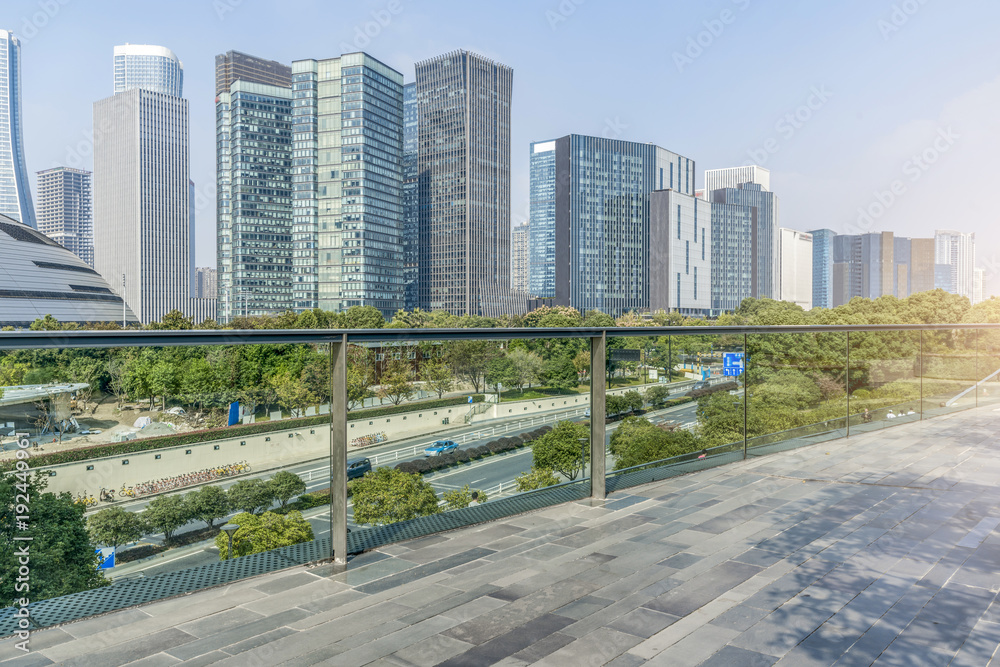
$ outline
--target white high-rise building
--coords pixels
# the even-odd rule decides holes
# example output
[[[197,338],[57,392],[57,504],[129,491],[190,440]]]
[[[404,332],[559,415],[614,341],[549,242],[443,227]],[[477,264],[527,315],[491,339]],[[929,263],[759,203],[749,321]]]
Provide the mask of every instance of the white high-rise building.
[[[0,29],[0,213],[33,228],[37,228],[25,159],[22,137],[21,70],[20,42],[12,32]]]
[[[171,50],[165,47],[153,45],[139,45],[127,44],[114,47],[114,93],[119,93],[134,89],[141,89],[179,97],[183,97],[183,64]]]
[[[812,307],[813,289],[813,238],[811,234],[788,228],[780,228],[778,235],[777,299],[794,303],[809,311]]]
[[[143,324],[156,321],[175,308],[190,315],[194,306],[190,298],[191,265],[190,245],[189,111],[187,99],[163,91],[162,81],[170,81],[171,58],[155,57],[132,74],[133,63],[127,57],[123,65],[115,48],[116,94],[94,104],[94,218],[95,268],[116,291],[123,292],[125,300]],[[119,67],[125,67],[124,78],[119,82]],[[179,82],[173,87],[169,89],[180,93]]]
[[[973,299],[974,295],[975,261],[975,233],[963,233],[951,230],[935,230],[935,264],[940,265],[949,265],[951,274],[951,284],[953,293]]]
[[[755,165],[709,170],[706,170],[703,197],[710,198],[713,191],[725,188],[737,188],[740,184],[753,183],[760,185],[764,191],[770,191],[770,173],[768,169]]]
[[[38,199],[37,221],[39,231],[75,254],[90,266],[94,265],[93,230],[91,188],[91,172],[62,166],[38,172],[37,177]]]
[[[529,223],[523,223],[513,227],[511,238],[511,289],[518,292],[528,292],[529,272]]]

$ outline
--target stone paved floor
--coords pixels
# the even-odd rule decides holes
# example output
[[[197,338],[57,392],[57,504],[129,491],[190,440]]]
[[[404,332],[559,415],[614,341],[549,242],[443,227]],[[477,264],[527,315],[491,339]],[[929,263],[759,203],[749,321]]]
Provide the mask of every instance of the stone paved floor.
[[[1000,410],[981,409],[742,462],[614,494],[604,502],[581,502],[385,548],[357,559],[347,573],[332,575],[330,566],[299,568],[34,633],[29,655],[18,654],[9,640],[0,644],[3,665],[328,665],[430,666],[523,665],[782,665],[1000,665],[994,655],[1000,642],[1000,486]]]

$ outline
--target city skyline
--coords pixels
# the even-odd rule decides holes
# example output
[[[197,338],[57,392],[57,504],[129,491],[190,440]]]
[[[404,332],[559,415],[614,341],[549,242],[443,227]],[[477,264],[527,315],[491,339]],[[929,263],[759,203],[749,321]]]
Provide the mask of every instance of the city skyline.
[[[954,203],[940,193],[967,187],[967,172],[977,184],[1000,140],[986,112],[1000,96],[997,57],[988,47],[988,20],[969,25],[948,8],[922,4],[916,14],[893,17],[891,8],[856,2],[838,8],[810,7],[795,15],[741,1],[695,11],[676,2],[655,8],[635,6],[632,12],[570,2],[567,8],[515,5],[512,12],[445,5],[432,15],[417,13],[403,2],[369,3],[341,10],[333,35],[299,28],[295,40],[270,40],[266,49],[259,46],[262,36],[295,26],[295,13],[276,4],[249,11],[238,3],[182,3],[148,17],[119,12],[111,23],[70,3],[38,21],[38,4],[15,0],[5,15],[6,25],[23,39],[25,131],[29,170],[36,171],[59,165],[91,169],[89,104],[105,95],[111,74],[104,64],[116,43],[163,43],[185,63],[185,92],[192,105],[192,170],[199,213],[197,264],[213,264],[214,154],[214,56],[233,48],[288,64],[294,59],[335,55],[329,51],[364,50],[402,72],[412,82],[414,62],[457,48],[469,48],[521,71],[512,118],[512,224],[527,219],[529,142],[576,131],[671,146],[710,170],[753,161],[771,170],[775,189],[782,194],[783,225],[800,230],[828,227],[842,234],[887,230],[911,236],[930,236],[941,218],[953,215]],[[629,24],[641,33],[664,16],[679,19],[650,46],[632,47],[663,64],[657,80],[691,86],[690,102],[662,113],[664,93],[639,85],[643,72],[616,72],[606,94],[595,94],[587,83],[595,73],[607,79],[610,66],[587,54],[587,37],[618,29],[636,15],[650,19]],[[992,231],[987,210],[974,201],[957,204],[970,232],[976,231],[989,294],[996,291],[998,232]],[[769,71],[764,86],[743,81],[720,86],[712,75],[727,72],[752,43],[756,49],[763,33],[779,42],[762,50],[758,66]],[[530,37],[524,50],[479,29],[485,20]],[[807,37],[818,22],[832,27],[838,43],[813,44]],[[947,51],[926,47],[962,26],[961,44]],[[70,48],[84,71],[68,72],[52,66]],[[543,36],[560,54],[538,61]],[[886,76],[857,77],[859,63]],[[729,93],[745,96],[738,108],[723,102]],[[586,68],[559,68],[560,63],[587,62]],[[982,6],[988,16],[998,13],[997,6]],[[53,88],[66,91],[54,105]],[[189,17],[195,29],[179,29]],[[793,62],[784,57],[791,49],[798,56]],[[821,199],[834,204],[813,207]]]

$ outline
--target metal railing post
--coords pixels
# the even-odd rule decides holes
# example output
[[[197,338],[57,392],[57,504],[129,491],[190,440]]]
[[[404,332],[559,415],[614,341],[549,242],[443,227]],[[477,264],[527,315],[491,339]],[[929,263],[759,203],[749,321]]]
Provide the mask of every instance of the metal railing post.
[[[743,454],[743,459],[747,459],[748,443],[748,400],[749,390],[748,373],[749,367],[748,336],[744,333],[744,381],[743,404],[744,417],[743,420],[744,433]]]
[[[920,399],[920,420],[923,420],[924,410],[923,408],[924,404],[924,393],[923,388],[924,366],[923,343],[923,329],[919,333],[919,363],[920,379],[919,383]]]
[[[850,331],[846,331],[846,353],[845,376],[846,413],[846,438],[850,438],[850,376]]]
[[[591,338],[591,432],[590,437],[591,453],[591,498],[604,499],[606,495],[606,455],[605,451],[606,435],[606,379],[604,370],[606,366],[606,332]]]
[[[330,344],[331,394],[330,478],[330,515],[331,557],[335,564],[346,567],[347,559],[347,411],[347,335],[343,334],[340,340]]]

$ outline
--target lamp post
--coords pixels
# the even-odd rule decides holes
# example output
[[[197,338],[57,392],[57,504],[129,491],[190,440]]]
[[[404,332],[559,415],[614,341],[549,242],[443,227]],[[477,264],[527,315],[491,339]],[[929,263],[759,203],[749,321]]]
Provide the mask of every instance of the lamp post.
[[[228,543],[227,560],[232,558],[233,548],[233,534],[239,529],[239,525],[231,523],[228,523],[220,529],[228,535]]]

